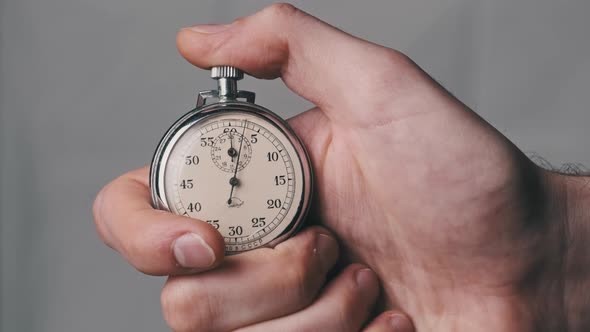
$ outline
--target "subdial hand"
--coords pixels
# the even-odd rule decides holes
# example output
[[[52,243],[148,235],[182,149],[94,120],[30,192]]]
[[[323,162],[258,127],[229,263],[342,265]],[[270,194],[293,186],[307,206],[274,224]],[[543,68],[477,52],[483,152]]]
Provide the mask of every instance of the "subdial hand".
[[[237,160],[235,164],[235,167],[233,176],[230,180],[229,182],[231,186],[231,189],[228,201],[227,200],[228,205],[231,205],[232,201],[232,197],[235,186],[239,184],[239,180],[237,178],[237,173],[239,168],[239,164],[243,142],[245,138],[245,136],[244,136],[247,123],[247,119],[244,119],[244,127],[242,133],[237,156]]]
[[[230,131],[229,135],[230,143],[230,149],[228,150],[228,154],[231,158],[232,164],[234,161],[234,157],[236,156],[237,152],[233,146],[233,140],[234,136],[233,136]]]

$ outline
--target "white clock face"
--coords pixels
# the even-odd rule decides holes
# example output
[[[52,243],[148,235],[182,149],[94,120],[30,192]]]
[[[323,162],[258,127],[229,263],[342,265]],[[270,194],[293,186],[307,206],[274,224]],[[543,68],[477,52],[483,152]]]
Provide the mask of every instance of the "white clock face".
[[[271,122],[262,117],[250,113],[234,111],[225,111],[204,118],[176,133],[163,155],[168,156],[162,177],[165,199],[170,211],[204,221],[216,228],[225,237],[226,251],[230,253],[248,250],[264,245],[281,235],[297,217],[302,204],[304,183],[302,165],[297,151],[287,136]]]

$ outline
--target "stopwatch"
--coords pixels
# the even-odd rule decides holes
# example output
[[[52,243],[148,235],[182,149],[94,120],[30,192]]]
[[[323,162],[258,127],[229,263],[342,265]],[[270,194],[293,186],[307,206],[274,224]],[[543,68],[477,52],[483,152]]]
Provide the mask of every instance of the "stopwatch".
[[[312,170],[308,155],[303,145],[288,123],[269,110],[256,104],[254,92],[238,90],[236,83],[245,76],[241,70],[228,66],[219,66],[211,68],[211,77],[217,81],[218,89],[198,92],[197,107],[178,119],[161,139],[153,158],[150,171],[150,187],[154,207],[199,220],[187,219],[187,222],[206,222],[219,231],[224,238],[226,254],[231,255],[265,246],[273,246],[290,237],[301,227],[310,207],[312,191]]]

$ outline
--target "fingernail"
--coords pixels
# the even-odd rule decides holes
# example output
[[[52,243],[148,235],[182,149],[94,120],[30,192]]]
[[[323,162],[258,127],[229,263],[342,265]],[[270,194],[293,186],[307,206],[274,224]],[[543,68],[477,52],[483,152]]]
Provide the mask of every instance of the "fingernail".
[[[197,25],[187,28],[195,32],[209,34],[218,33],[226,30],[232,25],[230,24],[204,24],[200,25]]]
[[[376,282],[376,278],[375,274],[371,269],[365,268],[363,269],[357,270],[355,274],[355,278],[357,285],[361,288],[368,288],[373,284]]]
[[[332,266],[335,262],[337,258],[338,252],[338,246],[336,240],[330,236],[325,234],[319,233],[316,239],[316,249],[322,261],[322,264],[328,268]]]
[[[173,245],[173,251],[178,264],[186,268],[207,268],[212,266],[215,261],[215,254],[211,247],[209,247],[203,239],[198,235],[194,233],[189,233],[183,235],[176,240]]]
[[[392,331],[399,332],[412,332],[414,331],[412,323],[409,320],[405,315],[397,314],[395,314],[390,317],[389,321],[391,328],[392,326]]]

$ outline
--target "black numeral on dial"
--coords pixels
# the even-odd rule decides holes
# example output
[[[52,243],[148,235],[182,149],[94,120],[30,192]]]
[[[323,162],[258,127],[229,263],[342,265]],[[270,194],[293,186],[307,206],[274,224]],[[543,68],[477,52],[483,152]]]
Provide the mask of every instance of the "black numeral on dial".
[[[243,233],[243,228],[240,226],[230,226],[229,229],[229,236],[242,235]]]
[[[261,228],[265,226],[266,224],[265,217],[261,217],[257,218],[252,218],[251,223],[252,221],[252,227],[255,228]]]
[[[187,180],[182,180],[179,186],[183,189],[192,189],[194,187],[193,180],[194,179],[185,179]]]
[[[201,203],[197,202],[193,203],[190,203],[187,208],[190,212],[200,212],[202,210],[202,206]]]
[[[185,159],[185,164],[188,165],[198,165],[200,161],[198,156],[194,155],[195,156],[186,156]]]
[[[271,199],[267,200],[267,208],[269,209],[280,208],[282,205],[282,203],[280,199]]]
[[[220,225],[219,224],[219,220],[206,220],[207,223],[211,225],[216,229],[219,229]]]
[[[201,140],[201,144],[200,142],[201,147],[212,146],[213,146],[214,141],[214,137],[203,137],[199,140]]]
[[[281,186],[286,184],[287,180],[285,175],[281,175],[279,176],[275,176],[274,179],[275,186]]]
[[[279,157],[279,156],[278,152],[268,152],[267,155],[267,161],[269,162],[278,161]]]

